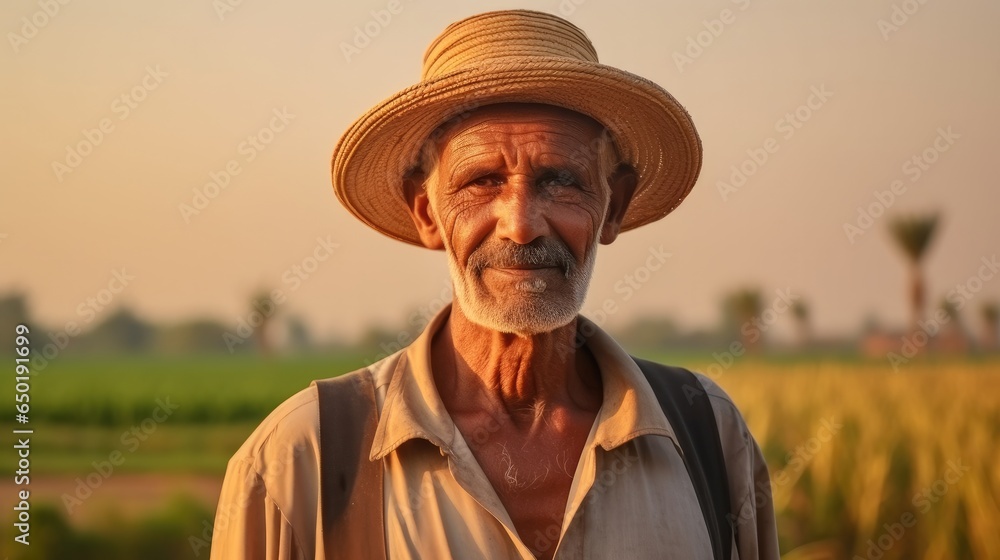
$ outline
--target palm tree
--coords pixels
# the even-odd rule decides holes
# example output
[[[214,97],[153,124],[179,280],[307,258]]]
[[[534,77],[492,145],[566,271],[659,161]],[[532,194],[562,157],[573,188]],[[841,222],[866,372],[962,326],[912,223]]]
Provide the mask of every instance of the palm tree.
[[[925,306],[925,284],[921,267],[922,262],[939,223],[939,216],[935,214],[918,216],[898,217],[889,223],[890,231],[894,240],[901,249],[908,261],[910,272],[910,284],[909,295],[911,311],[911,330],[916,331]]]
[[[980,308],[980,314],[983,324],[982,341],[984,349],[995,349],[998,345],[998,323],[1000,323],[1000,305],[996,302],[984,302]]]

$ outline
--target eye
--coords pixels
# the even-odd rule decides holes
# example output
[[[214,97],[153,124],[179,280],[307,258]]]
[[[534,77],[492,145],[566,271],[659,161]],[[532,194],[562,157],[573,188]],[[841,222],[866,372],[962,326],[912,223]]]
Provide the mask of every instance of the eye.
[[[565,187],[578,186],[581,184],[574,174],[568,171],[560,171],[546,174],[541,177],[539,181],[539,186],[546,187]]]
[[[477,178],[469,182],[466,186],[470,186],[484,188],[491,188],[502,184],[503,178],[494,174],[489,174]]]

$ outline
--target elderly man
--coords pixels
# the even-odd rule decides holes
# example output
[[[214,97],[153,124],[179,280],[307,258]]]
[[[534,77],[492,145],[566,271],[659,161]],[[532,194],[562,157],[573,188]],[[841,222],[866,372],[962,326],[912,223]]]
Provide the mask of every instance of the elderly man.
[[[687,113],[665,90],[646,80],[600,63],[584,33],[561,18],[528,10],[481,14],[449,26],[426,51],[422,82],[386,100],[357,121],[344,135],[333,154],[333,180],[337,196],[354,215],[381,233],[412,244],[445,251],[456,296],[411,346],[369,367],[315,384],[284,402],[259,427],[230,462],[216,518],[211,558],[311,559],[316,558],[628,558],[778,558],[767,471],[759,449],[729,398],[704,376],[634,360],[593,323],[580,316],[599,244],[611,244],[621,232],[663,218],[691,191],[701,165],[701,144]]]

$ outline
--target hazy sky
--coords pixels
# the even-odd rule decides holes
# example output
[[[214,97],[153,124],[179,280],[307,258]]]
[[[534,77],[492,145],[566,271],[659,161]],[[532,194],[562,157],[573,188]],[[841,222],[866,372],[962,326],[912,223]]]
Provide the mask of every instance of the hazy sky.
[[[883,215],[849,240],[844,223],[858,225],[858,207],[881,206],[873,193],[898,188],[887,214],[941,210],[945,220],[926,263],[931,303],[976,274],[984,258],[1000,253],[1000,198],[995,169],[1000,141],[1000,36],[996,32],[1000,3],[983,0],[844,0],[836,2],[762,0],[473,2],[402,0],[389,19],[386,0],[347,2],[236,0],[162,2],[18,0],[3,3],[3,102],[5,109],[0,207],[0,293],[16,288],[29,293],[32,312],[48,324],[85,319],[77,307],[109,286],[119,287],[114,271],[133,277],[110,305],[126,303],[148,318],[166,321],[207,314],[231,324],[244,314],[249,296],[258,286],[284,289],[283,312],[301,314],[321,333],[351,335],[373,322],[395,325],[439,296],[448,284],[445,256],[397,243],[364,227],[339,205],[330,186],[329,161],[333,146],[349,124],[378,101],[417,81],[424,48],[448,23],[486,9],[526,7],[562,14],[586,31],[603,61],[657,81],[689,109],[703,139],[706,160],[697,187],[676,212],[601,249],[585,312],[612,300],[619,310],[604,324],[618,326],[640,315],[666,312],[696,327],[716,323],[722,293],[752,283],[768,292],[788,288],[808,301],[820,333],[854,330],[869,312],[900,326],[906,321],[906,265],[888,237]],[[615,289],[660,246],[672,256],[635,289]],[[214,176],[229,183],[196,214],[181,212]],[[293,271],[319,247],[318,238],[339,245],[318,267],[293,279]],[[975,294],[970,310],[1000,295],[1000,273]],[[732,182],[733,167],[751,170],[744,183],[723,197],[718,185]],[[761,166],[748,159],[766,146],[773,151]],[[56,15],[44,14],[45,1],[58,6]],[[348,61],[344,44],[358,47]],[[377,36],[358,38],[366,27]]]

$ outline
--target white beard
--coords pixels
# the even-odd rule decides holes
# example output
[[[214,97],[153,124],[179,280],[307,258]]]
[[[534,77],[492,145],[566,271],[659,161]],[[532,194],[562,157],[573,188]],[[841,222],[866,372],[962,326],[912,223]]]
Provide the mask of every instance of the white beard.
[[[583,265],[572,267],[567,274],[568,290],[553,292],[543,278],[535,278],[515,283],[513,293],[497,293],[486,286],[481,276],[459,264],[448,241],[443,239],[448,258],[449,269],[454,287],[455,301],[467,318],[474,323],[495,331],[523,335],[531,335],[549,332],[566,325],[575,319],[581,310],[586,297],[595,264],[600,231],[598,230],[588,249]]]

